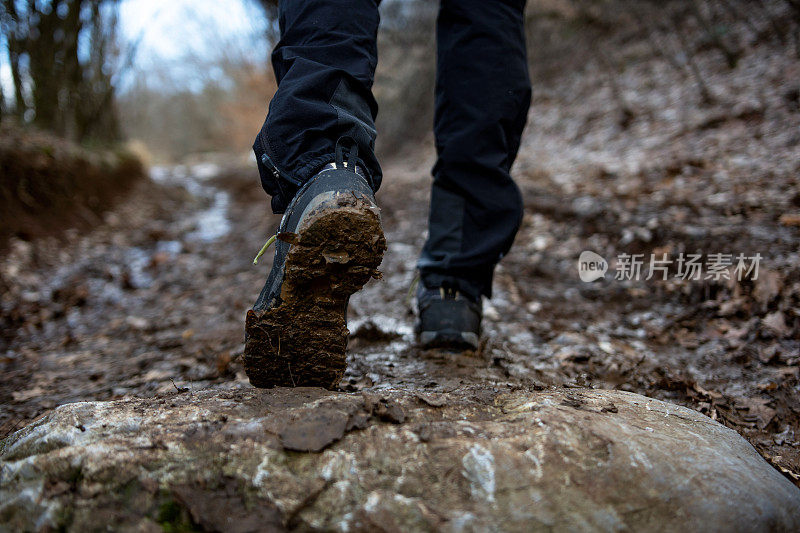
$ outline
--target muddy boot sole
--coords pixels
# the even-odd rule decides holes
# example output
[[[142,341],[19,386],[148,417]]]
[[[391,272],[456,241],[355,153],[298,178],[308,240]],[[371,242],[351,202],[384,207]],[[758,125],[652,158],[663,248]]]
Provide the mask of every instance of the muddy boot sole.
[[[246,372],[253,386],[265,388],[280,386],[318,386],[331,389],[338,385],[346,370],[346,349],[349,332],[346,325],[346,310],[350,296],[361,288],[372,278],[381,277],[378,270],[386,245],[377,209],[367,201],[355,195],[340,195],[314,208],[303,220],[297,232],[278,236],[291,244],[286,260],[279,305],[262,311],[248,310],[246,321],[246,341],[243,359]]]

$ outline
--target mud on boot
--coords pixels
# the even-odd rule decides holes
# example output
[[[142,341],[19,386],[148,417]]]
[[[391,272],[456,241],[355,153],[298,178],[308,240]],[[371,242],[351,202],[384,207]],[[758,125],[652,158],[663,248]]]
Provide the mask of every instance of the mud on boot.
[[[286,210],[278,231],[273,266],[266,283],[253,308],[247,312],[243,363],[251,384],[257,387],[290,386],[320,386],[331,389],[340,382],[346,367],[346,349],[349,332],[346,325],[346,311],[350,295],[361,289],[369,279],[380,277],[379,266],[386,247],[378,209],[372,190],[359,167],[351,160],[347,165],[337,156],[337,163],[330,163],[300,189]]]

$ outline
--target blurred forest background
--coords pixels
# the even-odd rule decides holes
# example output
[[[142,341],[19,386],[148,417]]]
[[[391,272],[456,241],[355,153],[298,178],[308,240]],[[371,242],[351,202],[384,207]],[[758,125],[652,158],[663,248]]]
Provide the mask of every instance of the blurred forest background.
[[[158,161],[175,161],[195,152],[246,152],[265,115],[267,103],[277,87],[268,61],[269,51],[277,40],[276,3],[270,0],[249,0],[257,32],[233,38],[219,35],[214,26],[201,20],[187,21],[188,31],[199,32],[209,45],[177,59],[153,59],[145,63],[135,62],[138,41],[120,38],[119,0],[3,0],[0,9],[1,49],[9,75],[0,88],[0,122],[34,126],[78,143],[136,140]],[[619,44],[639,40],[682,76],[692,79],[700,98],[711,104],[715,93],[696,57],[707,50],[715,50],[723,67],[733,70],[751,47],[762,44],[780,47],[789,42],[800,55],[800,1],[791,0],[531,0],[527,9],[528,47],[534,88],[541,88],[558,79],[595,64],[610,72],[620,71],[637,58],[619,53]],[[383,154],[426,136],[430,128],[435,65],[435,20],[438,4],[428,0],[386,0],[381,4],[382,22],[379,38],[380,57],[374,92],[379,103],[380,148]],[[609,74],[605,80],[619,109],[620,124],[629,124],[637,115],[615,77]]]
[[[53,227],[86,225],[145,171],[141,164],[182,162],[187,158],[214,154],[246,158],[277,85],[268,58],[279,37],[276,0],[160,4],[149,0],[4,0],[0,1],[0,167],[4,174],[0,189],[0,238],[46,234]],[[682,108],[673,122],[686,124],[695,105],[736,116],[736,99],[724,96],[741,60],[755,50],[800,55],[800,0],[530,0],[526,12],[530,69],[534,87],[534,107],[578,75],[591,75],[613,106],[613,127],[625,130],[675,97],[682,99]],[[435,78],[435,21],[439,3],[427,0],[386,0],[381,3],[382,22],[379,33],[379,60],[374,91],[379,104],[378,151],[381,159],[415,148],[423,138],[430,142]],[[232,31],[227,11],[237,5],[246,24],[241,31]],[[171,54],[139,50],[146,39],[179,50]],[[644,63],[651,65],[648,75],[626,80],[626,72]],[[161,23],[162,12],[183,8],[168,24]],[[796,103],[799,88],[787,85],[784,97]]]

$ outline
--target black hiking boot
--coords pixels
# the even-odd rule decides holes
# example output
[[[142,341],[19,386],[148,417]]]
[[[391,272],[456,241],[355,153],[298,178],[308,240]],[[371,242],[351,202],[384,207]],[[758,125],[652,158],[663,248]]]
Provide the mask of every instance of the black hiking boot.
[[[480,338],[482,311],[480,301],[475,301],[460,291],[449,287],[439,287],[427,288],[421,280],[416,293],[418,318],[415,327],[419,346],[426,349],[436,348],[456,351],[477,350]]]
[[[329,164],[302,187],[287,208],[279,227],[272,270],[252,310],[247,313],[243,362],[252,386],[268,388],[275,386],[318,386],[332,389],[340,382],[346,367],[346,349],[349,332],[346,326],[346,311],[350,295],[362,288],[369,279],[381,277],[378,270],[386,244],[373,191],[353,157],[344,165],[339,151],[336,163]]]

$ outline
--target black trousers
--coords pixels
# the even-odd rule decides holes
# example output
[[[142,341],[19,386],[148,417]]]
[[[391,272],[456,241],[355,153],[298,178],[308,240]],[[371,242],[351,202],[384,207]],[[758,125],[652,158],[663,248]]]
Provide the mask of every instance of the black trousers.
[[[525,0],[441,0],[437,26],[437,70],[434,129],[438,159],[434,167],[428,237],[418,264],[426,286],[450,285],[474,296],[491,294],[492,273],[496,264],[510,248],[522,218],[522,197],[509,172],[517,153],[530,102],[530,89],[523,24]],[[360,156],[375,190],[381,185],[382,173],[374,152],[378,106],[371,92],[377,60],[378,0],[282,0],[279,6],[280,40],[271,56],[278,86],[266,120],[254,144],[263,188],[272,196],[272,210],[281,214],[300,185],[333,159],[336,141],[349,136],[358,146]]]

